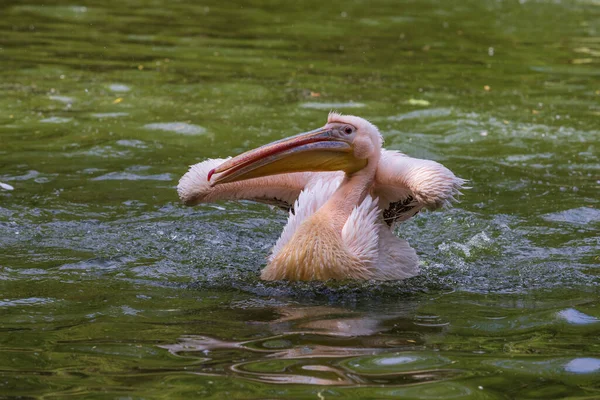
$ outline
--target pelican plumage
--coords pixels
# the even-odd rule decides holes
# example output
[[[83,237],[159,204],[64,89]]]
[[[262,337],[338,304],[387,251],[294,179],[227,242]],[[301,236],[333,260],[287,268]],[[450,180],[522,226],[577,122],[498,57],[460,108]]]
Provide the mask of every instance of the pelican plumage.
[[[457,177],[448,169],[435,161],[412,158],[400,152],[382,149],[383,140],[378,128],[365,119],[331,112],[322,128],[277,141],[228,159],[212,159],[193,165],[181,179],[177,189],[181,200],[187,205],[224,200],[245,199],[278,206],[289,211],[288,222],[272,250],[260,277],[265,280],[307,280],[350,279],[399,280],[419,273],[417,253],[407,242],[394,234],[393,229],[397,224],[410,218],[423,209],[433,210],[450,204],[455,201],[465,181]]]

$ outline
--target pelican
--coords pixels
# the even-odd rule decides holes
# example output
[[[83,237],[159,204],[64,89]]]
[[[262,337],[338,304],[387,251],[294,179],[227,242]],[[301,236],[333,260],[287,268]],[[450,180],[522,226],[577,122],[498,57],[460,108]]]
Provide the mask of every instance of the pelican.
[[[390,280],[404,279],[419,274],[418,258],[414,249],[403,239],[396,236],[392,231],[397,224],[410,218],[423,209],[433,210],[453,203],[466,180],[457,177],[448,169],[435,161],[412,158],[400,152],[382,149],[383,139],[377,127],[363,118],[331,112],[323,127],[271,143],[229,159],[210,159],[191,166],[188,172],[181,178],[177,188],[180,199],[187,205],[225,200],[245,199],[274,205],[289,210],[288,222],[272,250],[261,276],[263,280]]]

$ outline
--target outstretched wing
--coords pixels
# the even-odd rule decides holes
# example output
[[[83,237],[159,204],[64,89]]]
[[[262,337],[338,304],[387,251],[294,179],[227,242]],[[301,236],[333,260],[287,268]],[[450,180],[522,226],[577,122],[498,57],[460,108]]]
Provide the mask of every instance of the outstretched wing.
[[[398,151],[383,150],[371,193],[374,198],[379,198],[379,208],[383,210],[383,217],[388,225],[403,221],[410,218],[424,208],[432,210],[449,204],[454,201],[465,181],[457,177],[448,169],[435,161],[412,158]],[[211,187],[207,179],[208,172],[227,160],[225,159],[210,159],[191,166],[189,170],[180,180],[177,188],[180,199],[187,205],[224,200],[249,200],[277,206],[286,210],[292,209],[302,190],[320,180],[340,180],[344,172],[303,172],[282,174],[230,183],[226,183]]]
[[[209,171],[227,160],[225,159],[210,159],[191,166],[188,172],[180,179],[177,189],[180,199],[187,205],[191,205],[222,200],[249,200],[277,206],[286,210],[291,210],[301,191],[317,178],[322,179],[332,179],[344,173],[340,172],[324,172],[320,173],[308,172],[289,173],[245,180],[237,182],[226,183],[211,187],[207,179]]]
[[[457,177],[447,168],[435,161],[412,158],[398,151],[383,150],[377,171],[375,182],[371,191],[372,195],[379,198],[379,207],[383,210],[383,217],[388,225],[407,220],[424,208],[432,210],[449,205],[456,200],[456,196],[460,194],[460,190],[466,181]]]

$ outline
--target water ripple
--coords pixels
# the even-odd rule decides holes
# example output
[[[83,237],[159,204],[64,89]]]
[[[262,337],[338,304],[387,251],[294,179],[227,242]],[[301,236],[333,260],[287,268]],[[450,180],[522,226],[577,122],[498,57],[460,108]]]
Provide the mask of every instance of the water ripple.
[[[166,181],[170,181],[174,179],[171,174],[167,173],[152,175],[140,175],[127,172],[111,172],[91,179],[92,181],[115,180],[147,180]]]
[[[363,108],[367,106],[363,103],[347,102],[332,102],[328,103],[314,102],[306,102],[299,105],[302,108],[314,109],[323,110],[333,110],[349,108]]]
[[[543,219],[553,222],[559,222],[580,225],[596,225],[600,224],[600,210],[590,207],[579,207],[579,208],[541,215]]]
[[[206,133],[206,129],[203,127],[183,122],[169,122],[165,123],[153,123],[144,125],[144,128],[150,130],[158,130],[163,131],[172,132],[185,135],[197,135]]]

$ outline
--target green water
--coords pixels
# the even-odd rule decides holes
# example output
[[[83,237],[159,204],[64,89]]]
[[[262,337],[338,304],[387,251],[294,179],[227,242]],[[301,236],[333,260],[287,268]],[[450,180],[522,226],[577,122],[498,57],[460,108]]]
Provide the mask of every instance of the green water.
[[[6,185],[0,189],[0,398],[189,399],[471,398],[478,399],[600,398],[600,242],[600,152],[600,4],[596,1],[353,1],[281,3],[272,1],[39,1],[3,0],[0,4],[0,182]],[[263,143],[323,125],[330,108],[368,118],[381,128],[387,147],[442,162],[472,185],[454,209],[424,214],[402,225],[398,233],[415,247],[422,261],[422,275],[401,283],[267,284],[257,279],[268,252],[282,230],[286,216],[265,206],[242,202],[186,208],[178,203],[174,186],[189,164],[211,157],[233,155]]]

